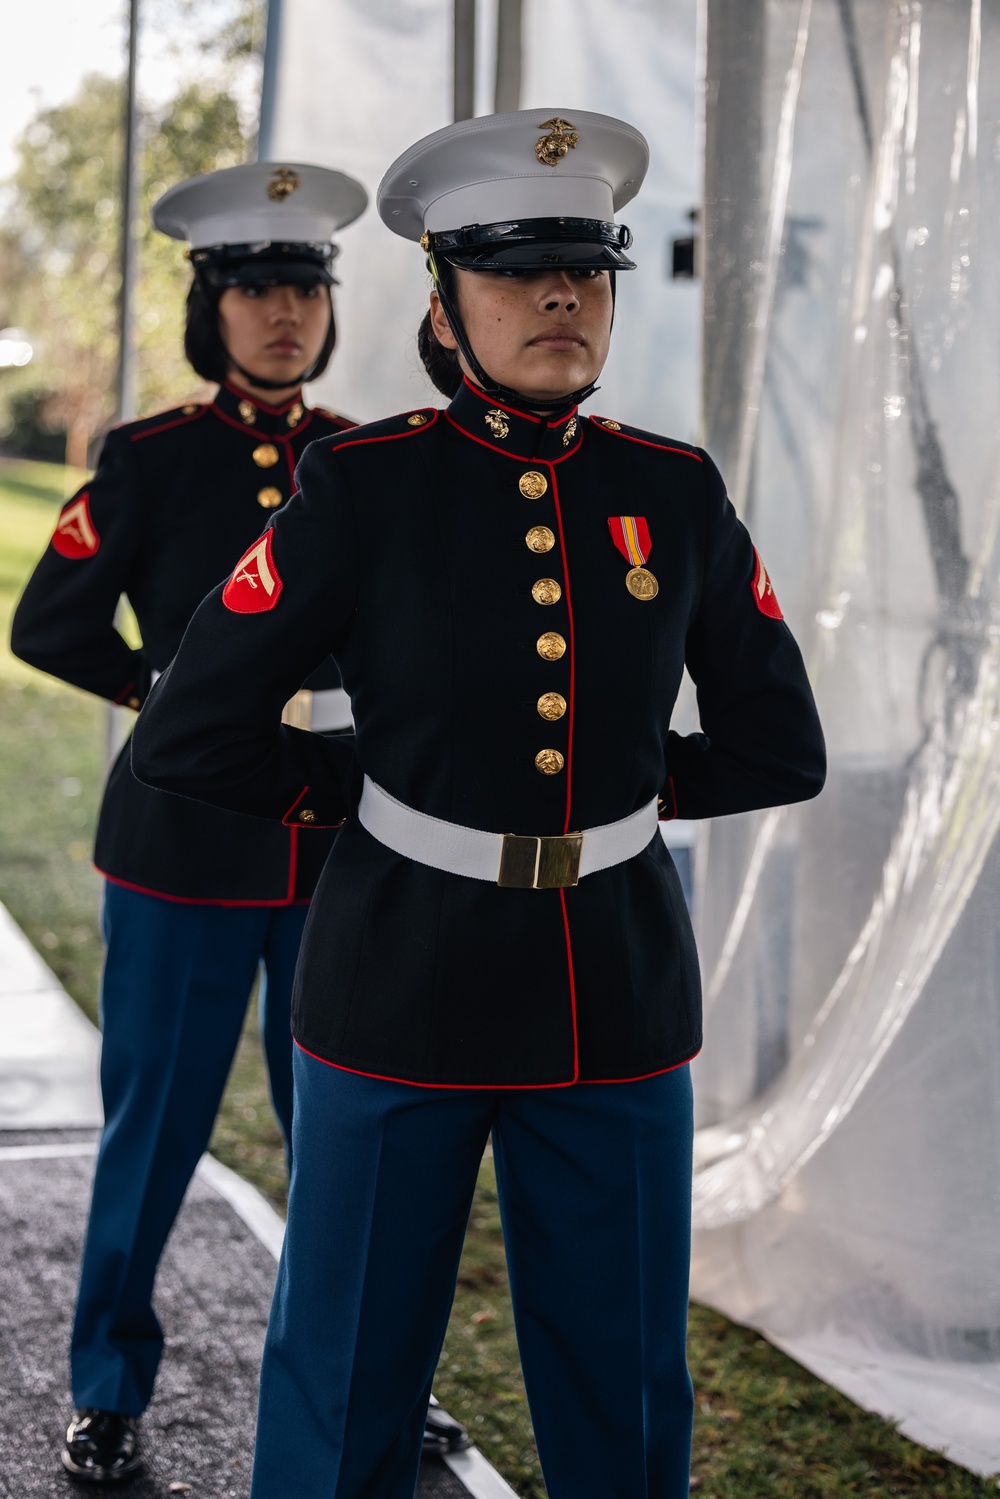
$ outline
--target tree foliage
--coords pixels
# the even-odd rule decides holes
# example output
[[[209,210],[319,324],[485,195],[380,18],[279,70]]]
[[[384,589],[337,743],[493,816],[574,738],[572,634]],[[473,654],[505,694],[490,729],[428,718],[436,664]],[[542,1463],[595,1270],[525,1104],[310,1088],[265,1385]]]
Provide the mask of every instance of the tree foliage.
[[[66,431],[68,459],[84,467],[88,445],[113,415],[118,342],[119,255],[124,93],[123,81],[91,74],[67,103],[40,110],[19,139],[16,170],[6,186],[7,210],[0,238],[0,325],[26,328],[37,351],[31,364],[18,371],[4,371],[0,392],[0,433],[10,425],[12,399],[22,411],[31,392],[48,426]],[[141,113],[138,145],[139,205],[139,249],[135,312],[140,412],[154,411],[193,394],[198,380],[182,358],[183,306],[190,275],[182,246],[151,229],[149,207],[167,187],[189,176],[237,164],[246,158],[247,143],[234,90],[194,81],[160,109]],[[225,59],[245,54],[253,28],[253,5],[240,7],[218,42]]]

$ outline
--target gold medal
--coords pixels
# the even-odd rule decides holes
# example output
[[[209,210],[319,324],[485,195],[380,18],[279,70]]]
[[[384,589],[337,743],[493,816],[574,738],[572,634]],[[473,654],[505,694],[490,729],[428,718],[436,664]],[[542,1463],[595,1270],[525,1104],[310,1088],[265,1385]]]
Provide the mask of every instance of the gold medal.
[[[639,600],[646,601],[653,599],[658,594],[658,581],[651,571],[644,567],[634,567],[626,574],[626,585],[630,593]]]

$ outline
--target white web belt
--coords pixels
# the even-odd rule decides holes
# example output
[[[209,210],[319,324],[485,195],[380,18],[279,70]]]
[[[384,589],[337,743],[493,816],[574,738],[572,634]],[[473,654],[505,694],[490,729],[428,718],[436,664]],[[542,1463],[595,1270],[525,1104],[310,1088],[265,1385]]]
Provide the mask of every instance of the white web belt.
[[[397,800],[366,776],[358,811],[360,822],[373,837],[393,851],[422,864],[454,874],[499,884],[508,888],[567,888],[590,874],[620,864],[642,852],[657,831],[657,797],[622,821],[561,836],[529,836],[492,833],[455,824],[423,814]]]

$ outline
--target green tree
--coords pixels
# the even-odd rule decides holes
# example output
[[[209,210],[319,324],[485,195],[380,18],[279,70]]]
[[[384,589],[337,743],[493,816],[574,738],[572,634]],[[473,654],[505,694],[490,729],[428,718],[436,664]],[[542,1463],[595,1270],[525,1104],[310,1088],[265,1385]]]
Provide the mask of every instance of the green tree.
[[[36,344],[36,359],[3,384],[3,397],[31,388],[43,393],[48,423],[67,432],[67,460],[84,467],[89,443],[113,415],[113,391],[118,345],[117,299],[122,132],[122,82],[91,74],[67,104],[41,110],[22,135],[17,148],[18,165],[7,187],[7,226],[0,237],[0,265],[6,274],[0,300],[0,324],[27,328]],[[182,354],[183,305],[190,274],[182,247],[152,230],[148,207],[169,185],[191,175],[235,164],[246,158],[246,141],[234,95],[199,83],[190,85],[160,111],[142,115],[139,140],[141,233],[135,306],[140,410],[154,410],[189,396],[196,381]]]

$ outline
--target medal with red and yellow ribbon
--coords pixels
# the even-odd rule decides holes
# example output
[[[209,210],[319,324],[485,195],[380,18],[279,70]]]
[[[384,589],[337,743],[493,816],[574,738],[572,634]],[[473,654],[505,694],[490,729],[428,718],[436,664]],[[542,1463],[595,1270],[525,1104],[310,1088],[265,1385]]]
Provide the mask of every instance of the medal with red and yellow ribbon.
[[[658,582],[654,574],[644,565],[651,551],[651,540],[645,518],[636,516],[614,516],[608,518],[608,525],[616,548],[631,565],[625,579],[628,590],[637,599],[648,602],[658,594]]]

